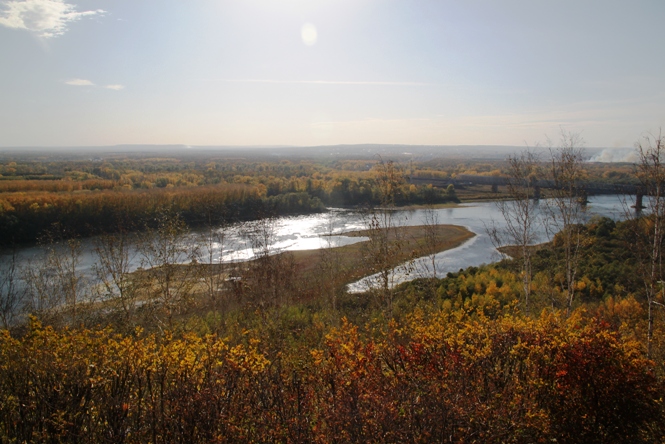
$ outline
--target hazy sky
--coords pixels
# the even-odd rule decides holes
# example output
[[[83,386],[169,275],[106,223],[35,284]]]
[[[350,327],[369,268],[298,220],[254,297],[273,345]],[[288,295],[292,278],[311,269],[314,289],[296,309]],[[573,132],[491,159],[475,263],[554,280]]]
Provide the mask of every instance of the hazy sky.
[[[0,0],[0,146],[50,146],[139,144],[244,145],[310,145],[348,143],[443,144],[532,144],[557,135],[561,127],[568,131],[580,131],[588,146],[631,146],[644,131],[657,132],[665,122],[665,0],[550,0],[457,0]]]

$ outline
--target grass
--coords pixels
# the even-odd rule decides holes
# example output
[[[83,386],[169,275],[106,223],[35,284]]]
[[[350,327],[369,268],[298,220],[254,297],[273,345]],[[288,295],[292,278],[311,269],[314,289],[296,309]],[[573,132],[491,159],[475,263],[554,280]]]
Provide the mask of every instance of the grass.
[[[321,284],[321,272],[324,267],[325,255],[331,254],[338,259],[336,265],[337,271],[342,274],[336,281],[343,285],[353,282],[375,272],[364,261],[368,240],[353,244],[325,249],[309,250],[297,250],[280,253],[280,255],[291,255],[294,259],[297,276],[296,281],[315,284]],[[475,235],[464,227],[453,225],[437,225],[435,229],[431,245],[427,245],[427,226],[404,226],[393,229],[387,239],[391,242],[399,238],[400,242],[400,249],[387,260],[387,265],[393,267],[413,259],[433,253],[437,253],[457,247]],[[368,237],[368,230],[359,230],[343,233],[343,235],[354,237]],[[218,264],[197,264],[196,267],[213,267],[222,270],[226,266]]]
[[[313,283],[321,281],[321,272],[324,267],[324,257],[326,253],[332,254],[339,259],[336,266],[339,272],[335,283],[342,286],[358,280],[375,272],[368,264],[365,258],[367,240],[350,245],[321,250],[303,250],[290,252],[294,257],[300,280]],[[427,235],[427,226],[410,226],[398,227],[392,231],[388,239],[393,241],[399,238],[401,243],[400,247],[396,253],[387,258],[386,265],[390,267],[395,267],[407,261],[433,253],[443,251],[457,247],[475,235],[464,227],[452,225],[438,225],[435,229],[433,245],[426,245]],[[368,232],[364,230],[344,233],[349,236],[368,236]]]
[[[292,283],[288,305],[296,306],[301,303],[321,306],[332,291],[339,295],[345,294],[346,285],[376,272],[367,258],[368,240],[349,245],[317,250],[303,250],[284,252],[273,257],[293,266],[284,272],[291,274],[288,281]],[[225,286],[217,295],[219,306],[211,307],[203,277],[210,278],[214,276],[218,284],[228,280],[231,275],[237,273],[241,275],[250,270],[253,263],[249,261],[231,266],[227,264],[181,264],[172,269],[174,285],[178,282],[190,287],[188,300],[192,305],[180,314],[175,314],[179,322],[187,323],[193,314],[203,318],[212,310],[222,309],[224,313],[245,312],[251,301],[237,298],[230,287]],[[429,235],[427,226],[403,226],[392,229],[388,238],[389,242],[397,241],[400,246],[382,262],[381,267],[393,268],[413,259],[457,247],[475,234],[463,227],[450,225],[437,225]],[[77,312],[72,311],[73,307],[61,307],[53,313],[54,319],[90,319],[92,323],[117,321],[123,326],[122,313],[116,301],[103,300],[76,305]],[[148,279],[148,270],[138,270],[130,274],[130,279],[145,283],[136,296],[136,321],[146,328],[150,329],[152,311],[157,307],[150,304],[159,292],[159,287]],[[363,237],[369,233],[365,230],[344,233],[345,235]],[[224,322],[230,321],[226,315],[222,315]]]

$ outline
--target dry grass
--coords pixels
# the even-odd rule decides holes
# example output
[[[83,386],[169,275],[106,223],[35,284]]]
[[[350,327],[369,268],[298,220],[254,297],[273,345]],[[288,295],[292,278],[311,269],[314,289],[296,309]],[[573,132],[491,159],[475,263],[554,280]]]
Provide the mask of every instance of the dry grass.
[[[293,258],[295,275],[292,282],[297,284],[290,298],[292,302],[312,300],[322,297],[322,289],[334,287],[339,291],[349,283],[356,281],[375,272],[365,260],[366,241],[354,244],[323,250],[303,250],[279,253],[283,255],[289,255]],[[426,243],[427,235],[425,226],[409,226],[396,228],[389,237],[389,241],[399,236],[401,247],[397,253],[388,258],[387,266],[394,267],[415,258],[457,247],[475,235],[464,227],[449,225],[440,225],[435,228],[435,241]],[[175,277],[189,280],[191,294],[194,304],[203,308],[207,303],[207,288],[201,276],[217,275],[218,282],[224,281],[232,271],[228,264],[199,264],[184,264],[176,266]],[[138,305],[142,305],[147,302],[153,300],[159,289],[154,284],[141,290],[137,298]],[[233,295],[227,289],[218,295],[221,300],[225,301],[227,308],[233,305],[242,304],[241,300],[232,302]],[[335,271],[325,268],[324,256],[331,253],[338,259]],[[108,301],[92,305],[88,308],[98,312],[113,307]],[[132,274],[132,279],[147,280],[147,270],[138,270]],[[251,262],[235,264],[235,272],[242,273],[250,268]],[[365,230],[344,233],[348,236],[368,236]],[[190,267],[197,267],[194,272]]]
[[[413,226],[399,227],[392,233],[389,239],[399,236],[402,240],[402,247],[399,252],[388,259],[388,264],[393,267],[405,262],[428,254],[433,251],[439,252],[454,248],[475,235],[464,227],[452,225],[439,225],[436,229],[436,240],[434,245],[426,245],[426,226]],[[363,252],[366,242],[360,242],[355,244],[330,249],[340,257],[339,267],[340,275],[337,283],[344,285],[353,282],[371,274],[375,272],[363,261]],[[320,283],[323,254],[321,250],[302,250],[291,252],[294,256],[300,279],[305,282]],[[368,233],[364,230],[344,233],[348,236],[367,236]]]

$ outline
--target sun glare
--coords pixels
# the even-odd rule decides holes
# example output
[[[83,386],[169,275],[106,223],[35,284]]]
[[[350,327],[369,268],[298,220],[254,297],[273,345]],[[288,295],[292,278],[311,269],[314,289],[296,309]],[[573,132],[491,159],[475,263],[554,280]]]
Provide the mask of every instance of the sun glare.
[[[316,27],[309,23],[307,23],[302,26],[301,31],[301,36],[304,44],[308,46],[313,46],[317,41],[318,35]]]

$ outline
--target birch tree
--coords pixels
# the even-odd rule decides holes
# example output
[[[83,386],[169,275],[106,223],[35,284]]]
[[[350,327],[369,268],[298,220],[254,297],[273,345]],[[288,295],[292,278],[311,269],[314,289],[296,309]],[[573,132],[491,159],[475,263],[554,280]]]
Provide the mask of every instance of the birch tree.
[[[93,269],[100,284],[101,299],[111,304],[120,313],[122,318],[121,323],[127,327],[133,327],[137,303],[141,290],[145,289],[145,283],[140,273],[132,273],[138,261],[138,253],[134,239],[124,231],[117,234],[100,236],[97,240],[94,248],[97,259]]]
[[[19,259],[15,250],[11,254],[0,257],[0,328],[8,329],[16,324],[23,309],[25,309],[24,290],[21,285],[20,280]]]
[[[192,302],[193,291],[198,277],[196,267],[191,266],[196,260],[197,254],[197,247],[193,241],[188,238],[188,231],[186,225],[178,215],[164,213],[159,216],[157,229],[148,229],[139,243],[142,267],[146,269],[144,274],[153,296],[153,300],[156,304],[155,317],[160,326],[166,324],[170,329],[173,325],[174,316],[185,311]],[[165,319],[159,315],[160,312],[165,314]]]
[[[644,267],[639,267],[642,271],[648,308],[648,331],[647,335],[648,351],[650,356],[653,337],[653,311],[660,303],[655,299],[662,290],[663,280],[663,244],[665,237],[665,141],[660,133],[657,137],[648,133],[635,145],[639,160],[637,167],[637,176],[646,195],[644,202],[646,211],[636,221],[638,241],[637,245]]]
[[[365,225],[369,241],[364,244],[363,251],[364,259],[374,273],[374,277],[368,280],[380,303],[388,312],[392,312],[393,296],[392,288],[394,284],[395,270],[391,263],[391,258],[399,252],[403,246],[404,242],[399,230],[399,224],[395,216],[394,206],[396,194],[404,180],[403,173],[392,160],[385,162],[381,158],[377,168],[376,180],[380,191],[380,207],[372,209],[366,216]]]
[[[47,324],[56,324],[62,322],[76,323],[81,320],[79,310],[81,302],[89,302],[89,296],[86,292],[85,281],[80,265],[81,261],[81,244],[77,239],[71,239],[66,241],[56,242],[51,239],[43,244],[41,254],[27,262],[21,270],[21,277],[26,284],[28,311]]]
[[[551,158],[549,168],[549,179],[551,183],[551,192],[546,207],[547,212],[546,227],[550,235],[555,233],[554,244],[560,242],[563,250],[561,279],[560,284],[564,294],[566,310],[570,313],[574,300],[579,254],[582,243],[582,225],[585,220],[586,204],[579,199],[587,199],[583,192],[585,173],[583,166],[582,146],[584,142],[578,133],[565,132],[562,129],[559,148],[550,149]]]
[[[536,196],[537,179],[540,169],[537,157],[533,152],[526,150],[519,154],[508,156],[508,180],[506,186],[509,200],[499,200],[496,204],[505,222],[504,228],[499,228],[493,223],[487,230],[491,240],[496,248],[511,244],[519,250],[519,261],[521,265],[521,272],[525,311],[529,312],[531,295],[532,263],[533,246],[538,240],[538,226],[541,221],[538,216],[538,200]]]

